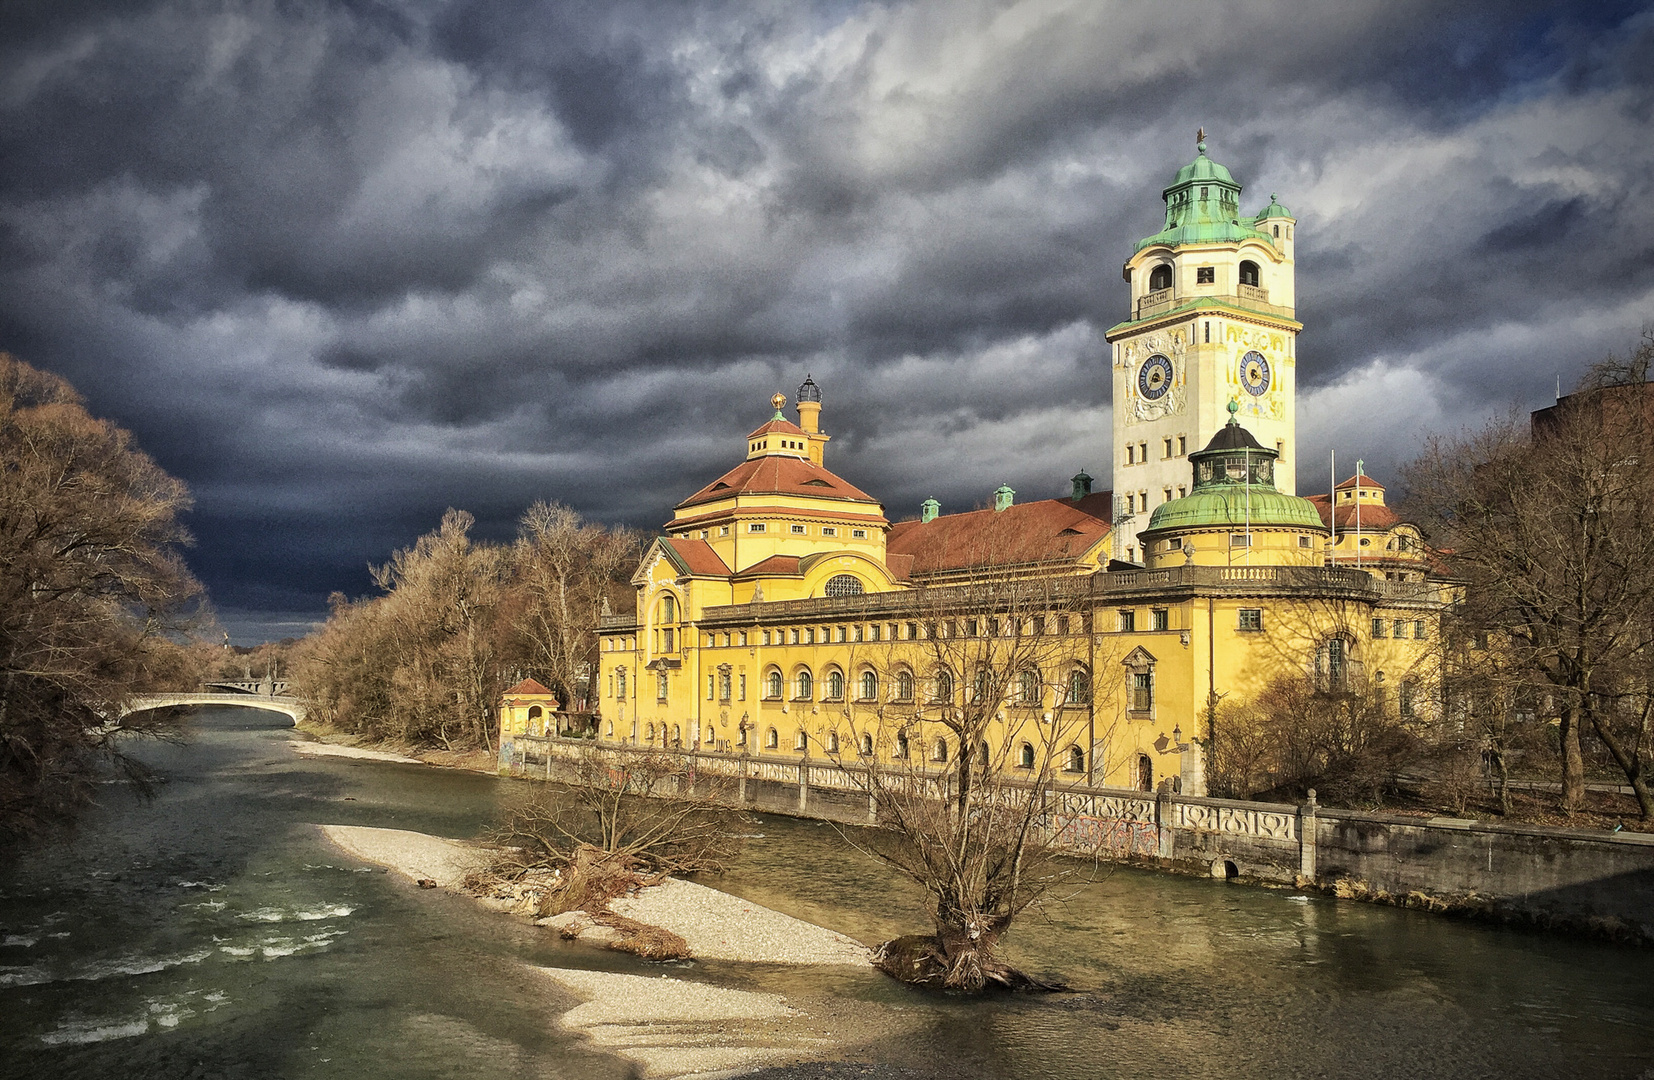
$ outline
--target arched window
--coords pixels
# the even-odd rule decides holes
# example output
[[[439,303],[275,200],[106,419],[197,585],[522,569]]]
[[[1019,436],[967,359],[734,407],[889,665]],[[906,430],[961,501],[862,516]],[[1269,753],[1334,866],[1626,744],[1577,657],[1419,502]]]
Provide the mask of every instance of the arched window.
[[[1334,637],[1324,642],[1317,651],[1316,660],[1317,688],[1325,692],[1341,692],[1347,689],[1348,669],[1348,654],[1347,643],[1341,638]]]
[[[1042,697],[1039,673],[1032,669],[1025,669],[1020,673],[1019,682],[1019,701],[1026,705],[1039,705]]]
[[[990,758],[990,750],[989,745],[985,739],[978,743],[977,752],[977,765],[983,768],[988,766]]]
[[[1153,790],[1153,762],[1146,754],[1139,754],[1138,758],[1137,779],[1137,786],[1138,790],[1146,792]]]
[[[829,754],[837,754],[839,751],[839,740],[836,731],[834,732],[829,732],[826,741],[826,749]]]
[[[860,579],[852,575],[841,574],[834,576],[827,581],[825,586],[824,595],[828,597],[845,597],[862,595],[864,591],[863,584]]]
[[[1089,675],[1083,668],[1074,668],[1069,674],[1066,693],[1066,703],[1070,705],[1082,705],[1087,703],[1091,697]]]
[[[766,674],[765,697],[772,700],[778,700],[782,698],[784,690],[782,673],[776,669],[772,669]]]
[[[834,701],[842,701],[844,697],[844,678],[843,673],[835,669],[828,672],[825,700]]]
[[[862,733],[859,738],[859,753],[865,757],[873,755],[873,740],[871,734],[867,733]]]
[[[528,710],[527,717],[530,722],[538,720],[542,717],[543,713],[541,706],[537,705],[532,705]]]
[[[1410,679],[1406,679],[1401,683],[1399,693],[1399,702],[1400,716],[1404,719],[1413,719],[1416,714],[1416,683]]]
[[[671,594],[666,594],[661,599],[659,604],[660,622],[665,623],[671,623],[676,621],[676,598]]]
[[[1026,741],[1020,744],[1018,755],[1018,764],[1020,768],[1030,769],[1033,767],[1035,759],[1035,752],[1033,746]]]
[[[1172,287],[1172,268],[1170,264],[1162,264],[1155,267],[1150,273],[1149,287],[1152,292]]]
[[[612,720],[606,723],[605,734],[606,737],[614,737],[614,724]]]
[[[942,703],[951,703],[954,695],[954,685],[952,673],[945,668],[938,671],[935,678],[935,701]]]
[[[878,694],[878,678],[875,672],[871,670],[865,670],[860,677],[860,701],[876,701]]]
[[[1068,750],[1066,768],[1066,772],[1081,773],[1085,771],[1085,757],[1084,752],[1079,746],[1071,745]]]
[[[672,729],[672,745],[675,747],[681,747],[682,743],[681,736],[681,730],[680,725],[673,724]],[[663,736],[664,734],[664,726],[663,728]]]
[[[646,726],[645,740],[652,745],[654,741],[655,726],[651,723]]]
[[[778,748],[778,730],[772,727],[767,731],[765,743],[765,747],[769,749],[774,749]]]
[[[948,759],[948,747],[945,739],[938,739],[934,745],[931,756],[933,761],[938,762],[946,762]]]
[[[908,758],[909,754],[909,740],[905,733],[898,733],[896,737],[893,752],[893,757],[899,760],[904,760]]]
[[[1239,278],[1240,284],[1257,288],[1260,284],[1260,272],[1258,264],[1249,260],[1240,262],[1239,271]]]
[[[991,701],[994,696],[994,681],[992,673],[987,667],[977,669],[973,683],[973,700],[979,703]]]
[[[808,668],[801,668],[797,673],[795,678],[796,690],[795,700],[811,700],[813,696],[813,677]]]
[[[807,748],[807,734],[802,730],[796,731],[795,744],[795,750],[804,752]]]
[[[911,672],[904,670],[897,673],[897,684],[896,701],[912,701],[914,697],[914,679]]]

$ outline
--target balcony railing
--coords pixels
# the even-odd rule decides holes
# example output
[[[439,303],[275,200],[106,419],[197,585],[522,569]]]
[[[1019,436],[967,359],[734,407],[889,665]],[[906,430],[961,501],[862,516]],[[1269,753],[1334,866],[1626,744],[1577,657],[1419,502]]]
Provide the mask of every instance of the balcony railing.
[[[1295,318],[1294,309],[1269,303],[1268,289],[1238,284],[1236,293],[1230,294],[1199,292],[1175,297],[1173,288],[1148,292],[1136,302],[1134,318],[1139,320],[1159,315],[1172,310],[1182,304],[1202,299],[1288,318]]]

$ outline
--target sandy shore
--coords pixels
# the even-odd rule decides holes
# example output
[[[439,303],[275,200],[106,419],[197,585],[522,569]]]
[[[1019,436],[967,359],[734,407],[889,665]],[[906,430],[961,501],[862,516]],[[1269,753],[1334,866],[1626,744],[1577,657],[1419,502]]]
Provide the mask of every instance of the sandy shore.
[[[289,740],[288,745],[295,751],[306,756],[338,757],[396,763],[417,764],[425,764],[418,759],[393,753],[327,743]]]

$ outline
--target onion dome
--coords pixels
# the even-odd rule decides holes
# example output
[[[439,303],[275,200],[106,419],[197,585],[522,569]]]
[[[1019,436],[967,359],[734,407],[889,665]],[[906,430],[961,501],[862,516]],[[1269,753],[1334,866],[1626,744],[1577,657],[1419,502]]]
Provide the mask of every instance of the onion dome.
[[[1178,171],[1172,183],[1163,192],[1166,209],[1165,226],[1161,232],[1138,242],[1136,250],[1158,245],[1175,246],[1186,244],[1231,243],[1251,238],[1270,240],[1266,234],[1252,226],[1250,217],[1244,225],[1240,218],[1239,204],[1242,188],[1225,166],[1208,158],[1202,132],[1195,160]]]

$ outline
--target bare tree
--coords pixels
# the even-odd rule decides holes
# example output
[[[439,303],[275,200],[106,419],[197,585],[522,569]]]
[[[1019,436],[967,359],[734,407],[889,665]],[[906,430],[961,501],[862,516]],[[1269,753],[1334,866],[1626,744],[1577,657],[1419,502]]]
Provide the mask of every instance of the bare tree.
[[[972,568],[952,575],[960,584],[914,590],[906,634],[852,651],[849,693],[857,698],[843,713],[847,739],[831,730],[815,738],[830,757],[861,758],[860,776],[876,812],[877,827],[846,834],[847,840],[924,888],[935,932],[888,941],[876,950],[876,963],[898,979],[976,993],[992,985],[1028,988],[1041,984],[1001,961],[996,950],[1018,916],[1041,901],[1075,866],[1054,861],[1054,798],[1064,784],[1083,783],[1107,731],[1098,731],[1092,673],[1098,660],[1090,625],[1089,578],[1029,572],[1023,561],[1006,557],[1019,540],[1003,534],[1010,524],[990,518],[952,561]]]
[[[1647,381],[1654,354],[1654,334],[1646,334],[1641,347],[1629,359],[1610,359],[1592,369],[1578,390],[1528,425],[1514,414],[1460,438],[1432,440],[1425,454],[1406,471],[1412,505],[1468,585],[1459,620],[1470,635],[1489,635],[1490,646],[1506,652],[1505,670],[1521,674],[1535,693],[1551,700],[1559,722],[1562,805],[1569,812],[1582,806],[1586,765],[1580,737],[1588,730],[1600,741],[1635,790],[1644,818],[1654,816],[1646,775],[1650,745],[1647,671],[1654,658],[1654,469],[1654,396]]]
[[[625,528],[611,529],[583,520],[574,509],[556,503],[536,502],[525,512],[514,551],[514,584],[523,594],[516,625],[527,646],[529,668],[545,674],[545,684],[562,695],[568,708],[576,707],[579,693],[595,670],[598,619],[606,600],[629,599],[628,577],[641,555],[637,535]]]
[[[131,691],[160,678],[178,658],[158,644],[176,621],[182,605],[200,592],[177,552],[188,539],[176,516],[190,504],[186,489],[134,446],[127,431],[91,417],[67,382],[0,353],[0,605],[0,846],[7,846],[69,816],[86,800],[100,759],[138,768],[118,752],[117,737],[124,732],[162,733],[172,729],[173,719],[150,712],[116,720]]]

